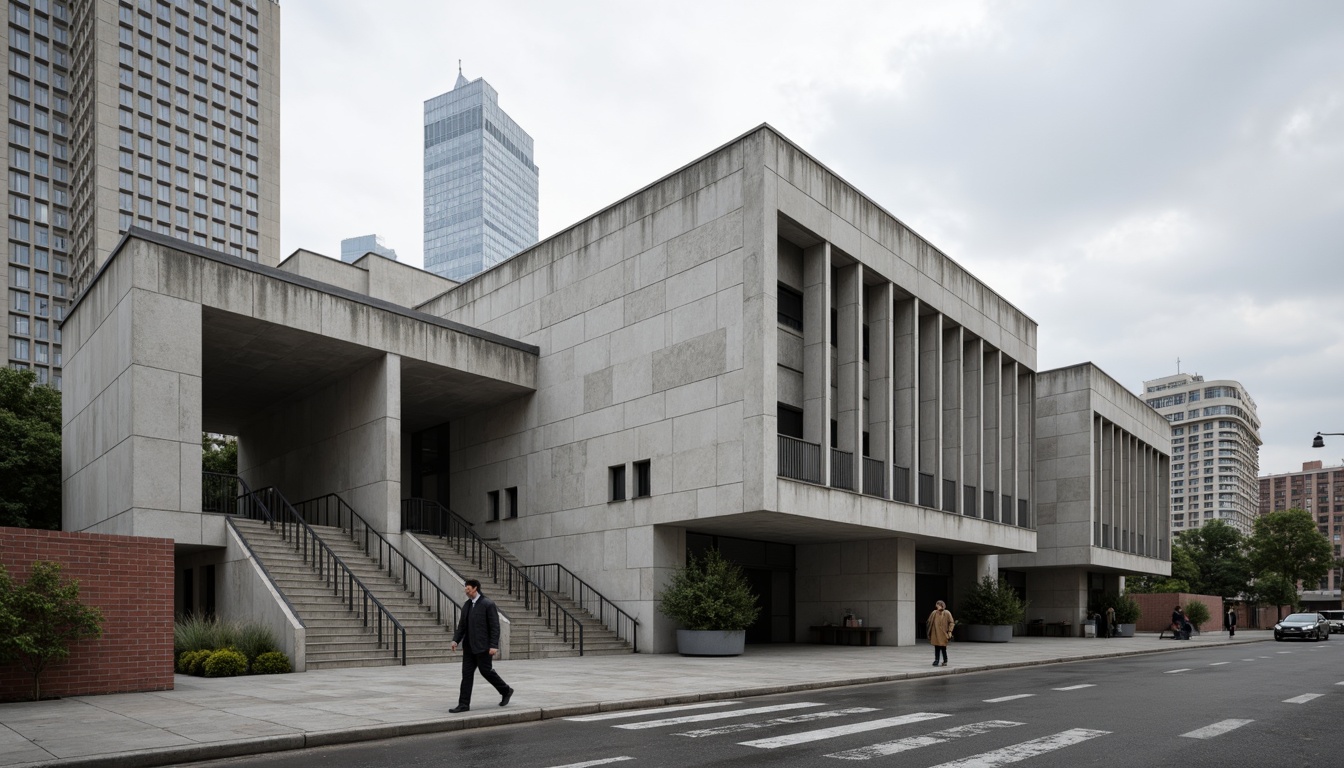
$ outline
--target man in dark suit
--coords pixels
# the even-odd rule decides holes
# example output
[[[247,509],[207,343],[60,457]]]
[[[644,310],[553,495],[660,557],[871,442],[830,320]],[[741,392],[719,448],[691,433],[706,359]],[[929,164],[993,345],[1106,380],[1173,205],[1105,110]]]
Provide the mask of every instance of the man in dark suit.
[[[463,646],[463,675],[460,689],[458,706],[448,711],[455,713],[469,711],[475,672],[478,668],[485,679],[492,684],[502,696],[500,707],[508,704],[514,691],[492,668],[493,657],[498,654],[501,634],[497,607],[491,600],[480,593],[480,582],[475,579],[467,579],[464,585],[466,599],[450,648],[456,651],[459,641]]]

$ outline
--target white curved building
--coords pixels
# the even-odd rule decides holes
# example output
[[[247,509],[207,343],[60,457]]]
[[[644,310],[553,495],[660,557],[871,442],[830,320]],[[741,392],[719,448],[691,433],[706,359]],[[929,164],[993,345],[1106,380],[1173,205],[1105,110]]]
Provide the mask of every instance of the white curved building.
[[[1224,520],[1245,534],[1250,534],[1259,503],[1258,450],[1262,442],[1255,402],[1240,382],[1229,380],[1206,381],[1202,375],[1177,374],[1144,382],[1142,398],[1171,424],[1171,523],[1173,535],[1215,519]]]

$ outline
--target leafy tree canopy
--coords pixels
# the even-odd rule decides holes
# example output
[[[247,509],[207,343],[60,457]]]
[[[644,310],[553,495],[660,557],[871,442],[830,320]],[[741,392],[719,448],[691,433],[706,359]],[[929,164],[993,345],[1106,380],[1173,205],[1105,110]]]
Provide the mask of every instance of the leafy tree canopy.
[[[1330,543],[1319,531],[1311,513],[1299,508],[1268,513],[1257,518],[1250,541],[1250,564],[1262,578],[1266,574],[1279,574],[1295,585],[1300,584],[1313,588],[1336,563]]]
[[[1240,532],[1222,520],[1212,520],[1200,527],[1182,532],[1172,550],[1179,548],[1187,557],[1191,571],[1184,575],[1195,593],[1234,598],[1246,593],[1251,577],[1250,567],[1246,556],[1244,538]]]
[[[37,384],[34,372],[0,368],[0,526],[25,527],[59,530],[61,525],[61,394],[51,387]]]
[[[225,436],[218,436],[207,433],[202,433],[202,471],[231,475],[237,475],[237,442],[236,438]]]
[[[15,584],[0,565],[0,661],[17,659],[24,670],[32,674],[34,702],[40,699],[40,676],[53,663],[70,656],[70,647],[79,639],[100,637],[102,632],[102,614],[98,608],[84,605],[79,599],[79,582],[71,579],[62,583],[60,563],[38,561],[33,564],[26,584]]]

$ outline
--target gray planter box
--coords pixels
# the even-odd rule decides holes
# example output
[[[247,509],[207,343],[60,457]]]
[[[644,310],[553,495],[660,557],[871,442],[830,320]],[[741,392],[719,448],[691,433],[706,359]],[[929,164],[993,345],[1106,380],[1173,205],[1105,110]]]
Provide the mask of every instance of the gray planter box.
[[[1012,635],[1013,625],[990,625],[968,624],[965,630],[965,639],[969,642],[990,642],[997,643],[1010,642]]]
[[[689,630],[677,630],[677,649],[679,654],[686,656],[735,656],[744,653],[745,637],[745,630],[735,631],[727,631],[711,630],[707,631]]]
[[[1135,633],[1136,625],[1131,623],[1129,624],[1122,623],[1115,625],[1117,626],[1116,637],[1133,637]]]

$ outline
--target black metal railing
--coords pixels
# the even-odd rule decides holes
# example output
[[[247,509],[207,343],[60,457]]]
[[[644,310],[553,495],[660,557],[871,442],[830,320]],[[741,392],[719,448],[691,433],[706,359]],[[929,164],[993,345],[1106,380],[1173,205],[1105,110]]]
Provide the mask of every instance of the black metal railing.
[[[333,493],[296,503],[294,507],[308,524],[336,527],[348,533],[353,542],[362,547],[364,554],[377,562],[378,567],[401,584],[409,592],[414,594],[419,604],[428,608],[432,605],[436,623],[447,627],[450,632],[455,631],[460,615],[460,605],[443,591],[435,580],[407,559],[402,552],[388,541],[386,537],[371,526],[347,503],[337,494]]]
[[[246,515],[245,509],[251,492],[247,485],[239,476],[205,471],[202,475],[201,510],[206,513],[216,513],[234,515]]]
[[[558,563],[523,566],[525,573],[546,591],[565,595],[582,609],[592,615],[619,638],[631,644],[632,652],[637,652],[637,637],[638,621],[568,569]]]
[[[831,447],[831,479],[831,487],[854,490],[854,472],[853,453]]]
[[[478,569],[488,574],[490,579],[509,594],[522,601],[525,609],[544,619],[546,626],[583,656],[584,650],[584,636],[582,622],[562,606],[523,571],[486,543],[472,528],[472,524],[435,501],[416,498],[402,500],[402,530],[430,534],[442,539],[460,555],[466,558]]]
[[[821,445],[783,435],[778,435],[778,476],[818,484],[822,483],[821,464]]]
[[[893,500],[908,503],[911,501],[910,483],[910,471],[909,467],[893,466]]]
[[[239,540],[250,555],[252,560],[261,570],[266,579],[270,582],[281,599],[301,626],[306,628],[306,624],[299,612],[289,599],[279,587],[277,582],[263,561],[252,548],[244,535],[238,529],[236,524],[232,518],[228,518],[225,523],[238,534]]]
[[[918,505],[926,507],[934,507],[934,478],[933,474],[920,472],[918,476]]]
[[[402,664],[406,664],[406,629],[320,537],[276,488],[268,487],[249,493],[248,518],[265,521],[287,542],[331,589],[333,594],[343,602],[349,612],[356,614],[365,628],[375,630],[378,647],[389,647]]]
[[[866,456],[861,458],[863,463],[863,478],[862,482],[864,494],[880,497],[885,497],[883,461]]]

